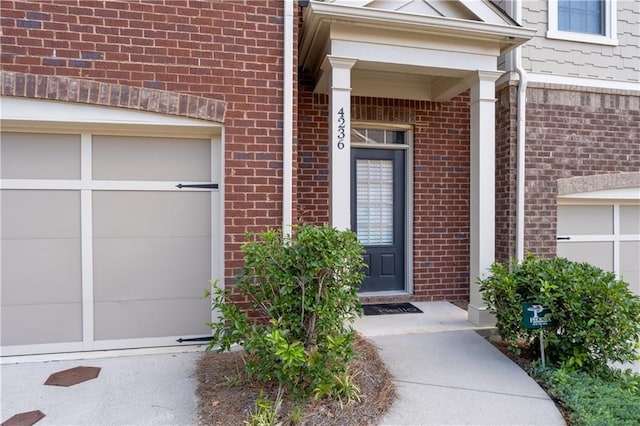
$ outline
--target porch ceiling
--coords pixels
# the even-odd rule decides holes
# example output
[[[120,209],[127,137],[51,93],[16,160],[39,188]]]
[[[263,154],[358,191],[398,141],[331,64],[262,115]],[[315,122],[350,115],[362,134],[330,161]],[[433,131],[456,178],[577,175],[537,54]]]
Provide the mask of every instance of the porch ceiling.
[[[299,66],[314,76],[316,92],[327,93],[329,87],[328,74],[322,69],[326,56],[356,59],[356,63],[352,70],[352,95],[440,101],[448,99],[469,88],[470,80],[476,71],[496,71],[498,57],[530,39],[536,31],[520,27],[489,1],[395,0],[340,0],[326,1],[312,0],[305,10],[300,42]]]

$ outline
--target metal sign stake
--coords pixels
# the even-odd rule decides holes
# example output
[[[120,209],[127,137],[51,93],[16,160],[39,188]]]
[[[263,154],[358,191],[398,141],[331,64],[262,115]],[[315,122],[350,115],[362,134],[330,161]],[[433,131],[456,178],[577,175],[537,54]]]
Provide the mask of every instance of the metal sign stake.
[[[540,344],[541,356],[542,368],[545,369],[545,354],[544,345],[543,332],[543,328],[540,328]]]

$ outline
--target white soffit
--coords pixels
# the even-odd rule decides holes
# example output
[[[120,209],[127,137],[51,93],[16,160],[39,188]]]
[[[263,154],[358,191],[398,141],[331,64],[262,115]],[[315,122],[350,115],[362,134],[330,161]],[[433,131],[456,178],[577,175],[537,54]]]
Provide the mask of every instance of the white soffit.
[[[192,118],[168,115],[151,112],[70,102],[14,97],[0,97],[0,113],[2,129],[6,131],[15,128],[23,128],[27,126],[32,130],[45,129],[55,129],[76,128],[89,126],[93,129],[109,129],[121,132],[140,131],[151,132],[156,131],[163,134],[170,129],[179,129],[180,133],[186,132],[190,134],[211,135],[220,134],[222,126],[218,123]]]
[[[524,43],[535,35],[535,30],[524,28],[517,24],[502,11],[487,0],[327,0],[323,1],[311,0],[304,12],[304,26],[302,31],[300,65],[311,70],[318,63],[314,60],[319,55],[327,54],[328,42],[328,26],[341,22],[353,27],[362,27],[454,37],[460,40],[484,41],[494,44],[502,54]]]

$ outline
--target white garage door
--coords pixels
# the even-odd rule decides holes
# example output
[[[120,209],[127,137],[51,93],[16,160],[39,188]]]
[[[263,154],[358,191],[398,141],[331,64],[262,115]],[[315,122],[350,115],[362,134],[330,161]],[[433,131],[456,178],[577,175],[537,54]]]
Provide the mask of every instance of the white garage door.
[[[213,269],[212,224],[220,210],[219,192],[212,186],[220,144],[211,138],[112,136],[86,133],[68,134],[5,132],[1,134],[2,215],[1,264],[2,292],[1,337],[3,355],[13,355],[174,345],[177,338],[207,335],[210,331],[205,324],[211,320],[210,301],[202,297],[216,273]],[[192,186],[178,188],[180,183]]]
[[[590,263],[608,271],[612,271],[629,284],[632,291],[640,295],[640,204],[627,202],[595,202],[591,204],[584,202],[576,205],[568,204],[558,206],[558,236],[557,255],[571,260]]]

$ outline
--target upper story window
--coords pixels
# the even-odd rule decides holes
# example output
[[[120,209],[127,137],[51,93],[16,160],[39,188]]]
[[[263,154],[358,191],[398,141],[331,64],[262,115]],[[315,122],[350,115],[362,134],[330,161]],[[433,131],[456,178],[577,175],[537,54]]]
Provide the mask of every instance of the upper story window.
[[[617,18],[616,7],[616,0],[548,0],[548,25],[547,38],[599,44],[617,45],[616,22]]]
[[[558,0],[558,30],[580,33],[600,35],[604,35],[604,22],[605,12],[604,8],[605,2],[601,0]]]

